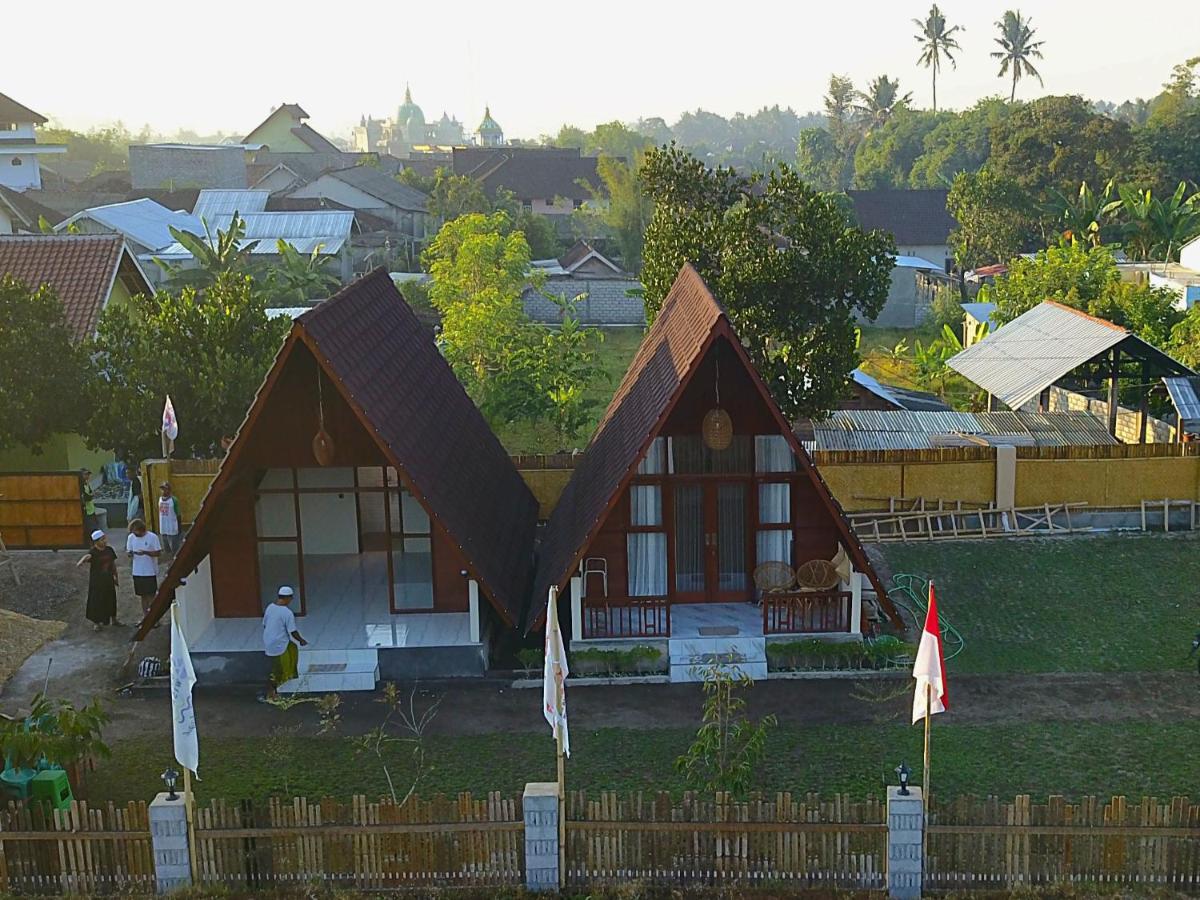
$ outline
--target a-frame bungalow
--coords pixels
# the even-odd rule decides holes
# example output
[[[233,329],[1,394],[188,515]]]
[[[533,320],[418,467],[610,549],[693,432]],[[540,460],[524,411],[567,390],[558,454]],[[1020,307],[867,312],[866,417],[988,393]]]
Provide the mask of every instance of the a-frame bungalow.
[[[672,680],[695,680],[702,662],[731,655],[751,678],[766,674],[766,642],[803,636],[859,640],[877,618],[901,623],[858,539],[746,353],[730,321],[699,274],[690,265],[683,268],[638,351],[551,516],[541,545],[527,632],[542,629],[548,590],[557,589],[573,649],[653,643],[670,654]],[[789,588],[787,574],[810,564],[805,571],[833,580],[819,589]]]
[[[487,668],[490,639],[517,626],[532,580],[536,502],[509,457],[438,351],[431,331],[418,320],[381,268],[297,318],[261,387],[136,638],[140,640],[175,600],[200,681],[264,679],[261,614],[282,583],[295,587],[299,629],[311,645],[301,651],[301,679],[289,689],[318,691],[374,688],[377,678],[479,674]]]

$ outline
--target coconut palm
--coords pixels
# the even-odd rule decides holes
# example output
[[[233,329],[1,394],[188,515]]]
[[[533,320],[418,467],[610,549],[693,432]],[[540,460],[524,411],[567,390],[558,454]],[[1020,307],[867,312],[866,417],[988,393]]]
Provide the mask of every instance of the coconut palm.
[[[911,92],[899,95],[899,80],[892,80],[886,75],[881,75],[871,81],[866,92],[855,92],[859,101],[854,108],[867,132],[886,123],[897,110],[907,106],[912,100]]]
[[[918,63],[930,69],[932,74],[932,108],[936,113],[937,107],[936,83],[943,55],[956,69],[956,62],[951,52],[961,49],[954,35],[964,30],[958,25],[948,28],[945,17],[937,5],[933,3],[925,20],[913,19],[913,23],[921,30],[914,36],[922,50]]]
[[[1032,58],[1043,59],[1041,48],[1045,41],[1034,41],[1035,30],[1031,24],[1031,19],[1023,18],[1019,10],[1007,10],[1004,15],[1003,19],[995,23],[1000,32],[1000,36],[994,39],[1003,50],[991,52],[991,56],[1001,61],[998,77],[1005,77],[1011,69],[1012,77],[1012,87],[1010,95],[1010,102],[1015,101],[1015,93],[1019,80],[1026,75],[1036,77],[1040,85],[1044,84],[1040,74],[1030,61]]]

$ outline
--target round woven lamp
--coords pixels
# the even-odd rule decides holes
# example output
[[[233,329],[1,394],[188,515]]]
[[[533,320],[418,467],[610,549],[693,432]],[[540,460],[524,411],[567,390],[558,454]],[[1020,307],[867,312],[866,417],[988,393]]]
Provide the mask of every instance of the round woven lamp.
[[[724,409],[717,407],[708,411],[705,415],[702,422],[702,436],[704,444],[711,449],[719,451],[727,449],[731,445],[733,434],[733,426],[731,418]]]
[[[335,451],[333,439],[325,428],[323,400],[322,379],[319,371],[317,378],[318,396],[318,429],[312,441],[311,447],[315,460],[322,466],[329,466],[334,460]]]

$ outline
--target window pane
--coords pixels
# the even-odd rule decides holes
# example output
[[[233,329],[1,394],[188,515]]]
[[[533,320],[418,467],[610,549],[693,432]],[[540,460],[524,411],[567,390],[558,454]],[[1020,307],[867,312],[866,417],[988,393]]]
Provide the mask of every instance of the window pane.
[[[632,597],[647,596],[662,596],[666,594],[667,552],[666,534],[661,532],[655,533],[630,533],[627,537],[629,595]]]
[[[666,442],[665,438],[660,437],[653,440],[650,447],[638,467],[638,474],[652,475],[663,474],[666,470],[665,462],[666,450]]]
[[[703,549],[704,534],[703,509],[703,488],[699,484],[676,485],[674,490],[675,556],[676,590],[680,592],[703,592],[705,579]]]
[[[730,447],[719,451],[707,447],[700,436],[686,435],[672,438],[672,454],[675,474],[747,474],[753,471],[754,445],[750,435],[734,435]]]
[[[405,490],[401,493],[403,512],[403,530],[405,534],[430,534],[430,523],[428,515],[418,500]],[[401,531],[399,522],[395,522],[392,529],[397,532]]]
[[[256,502],[256,518],[257,536],[262,537],[297,537],[294,493],[265,493],[258,495]]]
[[[757,532],[756,541],[757,563],[761,564],[767,562],[782,562],[788,565],[792,565],[792,535],[790,530],[761,530]]]
[[[790,483],[761,483],[759,487],[759,522],[765,524],[785,524],[790,522]]]
[[[393,541],[392,559],[394,600],[395,608],[404,610],[433,608],[432,571],[432,557],[428,546],[418,545],[409,546],[409,539],[397,537]]]
[[[662,504],[661,487],[657,485],[632,485],[630,489],[631,511],[631,524],[635,526],[657,526],[662,524]]]
[[[722,591],[744,590],[750,585],[746,562],[746,485],[742,483],[718,484],[718,542],[718,589]]]
[[[787,439],[782,435],[759,435],[754,437],[755,447],[755,472],[787,472],[795,470],[795,459]]]
[[[300,488],[340,488],[353,489],[354,481],[354,469],[347,467],[307,467],[297,469],[297,480]]]
[[[327,555],[353,555],[359,553],[357,514],[354,492],[348,491],[344,493],[300,493],[301,532],[302,548],[306,556]]]
[[[291,468],[273,468],[266,470],[258,487],[264,489],[286,489],[290,490],[294,488],[293,479],[293,474]]]

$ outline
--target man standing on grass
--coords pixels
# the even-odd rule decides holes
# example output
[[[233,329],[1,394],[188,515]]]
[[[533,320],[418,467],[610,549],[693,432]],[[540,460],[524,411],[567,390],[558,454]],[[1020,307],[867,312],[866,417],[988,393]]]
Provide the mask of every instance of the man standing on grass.
[[[270,659],[272,671],[268,691],[258,699],[266,702],[276,698],[278,686],[298,677],[298,647],[307,646],[307,642],[298,632],[295,617],[289,607],[294,595],[293,589],[287,585],[279,587],[276,600],[265,609],[263,620],[263,643],[266,656]]]

